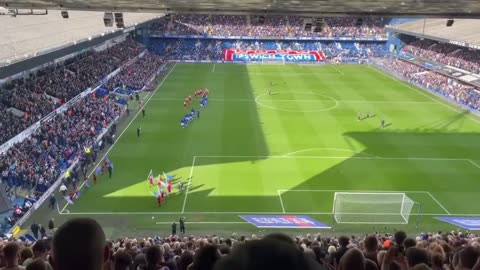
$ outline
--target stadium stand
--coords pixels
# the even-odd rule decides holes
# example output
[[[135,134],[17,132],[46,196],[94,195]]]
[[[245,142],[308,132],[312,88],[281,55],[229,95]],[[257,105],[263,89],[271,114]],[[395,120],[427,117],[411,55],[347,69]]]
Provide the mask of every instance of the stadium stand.
[[[310,234],[293,236],[277,233],[261,236],[253,235],[249,236],[233,234],[225,237],[217,236],[199,236],[171,235],[167,237],[125,238],[107,240],[101,227],[95,220],[85,219],[71,219],[61,226],[40,234],[49,235],[55,233],[53,240],[45,238],[37,241],[4,239],[0,243],[5,259],[0,262],[0,267],[11,267],[25,266],[29,269],[74,269],[116,269],[211,270],[236,269],[240,270],[273,269],[332,269],[347,270],[360,269],[467,269],[478,270],[480,266],[479,240],[475,234],[454,231],[448,232],[423,233],[409,238],[404,231],[397,231],[393,234],[383,234],[375,233],[358,236],[325,237],[319,234]],[[48,268],[28,268],[35,264],[40,264]]]
[[[159,56],[148,51],[143,57],[134,62],[123,67],[121,73],[117,75],[109,81],[106,85],[107,89],[114,90],[118,87],[123,87],[135,90],[141,90],[147,84],[149,80],[159,68],[163,62],[163,59]]]
[[[319,37],[385,37],[385,22],[379,18],[366,18],[362,19],[360,25],[357,18],[324,18],[324,25],[320,31],[305,31],[305,22],[311,18],[292,16],[266,15],[265,16],[243,15],[206,15],[179,14],[173,15],[169,18],[165,17],[157,20],[149,26],[152,34],[163,35],[179,35],[242,36],[277,37],[283,36],[298,37],[302,36]]]
[[[385,53],[384,44],[373,42],[331,42],[309,41],[244,41],[189,39],[156,39],[151,41],[149,49],[171,60],[222,60],[222,51],[227,48],[247,50],[255,49],[276,50],[308,50],[323,51],[328,59],[341,59],[342,62],[356,62],[359,58],[382,57]]]
[[[477,50],[473,50],[453,44],[441,43],[431,40],[424,40],[418,39],[403,47],[403,51],[410,54],[448,65],[465,70],[479,74],[480,72],[480,52]]]
[[[398,74],[404,77],[410,81],[416,83],[433,91],[457,103],[465,105],[472,109],[479,110],[480,108],[480,100],[479,89],[471,85],[468,85],[454,79],[407,62],[402,60],[389,60],[386,67]]]
[[[42,69],[23,80],[19,79],[10,82],[3,86],[0,92],[0,99],[3,105],[2,116],[0,119],[2,126],[9,127],[6,133],[1,136],[0,143],[4,143],[44,116],[53,111],[54,109],[97,83],[128,60],[140,54],[145,49],[133,40],[129,40],[110,47],[103,51],[99,52],[88,52],[67,60],[64,64],[52,66]],[[8,108],[15,108],[21,115],[14,115]]]

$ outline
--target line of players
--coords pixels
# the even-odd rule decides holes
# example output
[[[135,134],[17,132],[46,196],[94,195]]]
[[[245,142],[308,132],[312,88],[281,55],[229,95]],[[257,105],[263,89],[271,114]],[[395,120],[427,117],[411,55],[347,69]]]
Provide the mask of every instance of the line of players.
[[[162,203],[171,192],[172,194],[172,181],[173,177],[167,175],[163,179],[160,175],[157,181],[158,193],[157,192],[153,192],[153,194],[157,201],[159,208],[162,204]],[[180,180],[177,187],[179,192],[180,194],[183,190],[183,184]],[[153,182],[153,177],[149,177],[149,186],[151,187],[155,186]],[[166,192],[162,189],[162,185],[166,188]]]
[[[370,114],[368,111],[365,115],[365,117],[362,117],[362,113],[360,111],[357,115],[357,120],[360,121],[366,119],[370,119],[368,118],[373,117],[376,115],[370,115]],[[381,119],[380,123],[380,127],[383,128],[385,128],[387,126],[384,119]]]
[[[207,89],[199,89],[194,92],[195,99],[200,97],[200,106],[202,109],[205,108],[208,102],[208,98],[209,90]],[[200,110],[195,111],[193,107],[190,112],[185,115],[181,120],[181,127],[183,128],[187,127],[190,122],[193,121],[196,113],[198,119],[199,117],[200,119]],[[185,100],[183,104],[184,108],[187,108],[192,100],[192,96],[188,96]]]

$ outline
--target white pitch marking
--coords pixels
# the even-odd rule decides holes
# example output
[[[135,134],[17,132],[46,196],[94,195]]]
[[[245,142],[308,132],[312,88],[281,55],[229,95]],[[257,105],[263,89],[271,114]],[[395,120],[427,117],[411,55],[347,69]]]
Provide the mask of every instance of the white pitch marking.
[[[189,190],[191,184],[191,180],[193,173],[196,157],[197,156],[194,156],[192,162],[190,173],[187,185],[187,187],[185,195],[182,209],[182,213],[186,212],[185,211],[186,204]]]
[[[429,192],[427,192],[428,195],[443,209],[448,215],[452,215],[437,199]]]
[[[283,201],[281,195],[280,190],[277,190],[277,191],[281,205],[282,209],[283,214],[284,213],[286,212],[285,209]]]
[[[295,154],[299,153],[312,151],[317,150],[329,150],[346,152],[350,152],[356,154],[362,154],[378,158],[377,156],[366,153],[354,151],[353,150],[338,148],[311,148],[309,149],[305,149],[292,152],[285,154],[281,157],[288,157]]]

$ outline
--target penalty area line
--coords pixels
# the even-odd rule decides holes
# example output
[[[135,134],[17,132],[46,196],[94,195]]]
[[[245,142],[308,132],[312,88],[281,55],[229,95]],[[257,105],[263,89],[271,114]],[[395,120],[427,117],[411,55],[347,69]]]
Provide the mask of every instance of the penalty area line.
[[[182,209],[182,213],[186,212],[185,211],[186,204],[189,191],[189,190],[191,183],[191,179],[193,174],[196,158],[196,156],[193,157],[193,158],[190,172],[187,185],[187,189],[185,195]]]
[[[427,192],[428,195],[443,209],[448,215],[452,215],[437,199],[429,192]]]
[[[92,170],[88,176],[88,180],[90,178],[93,173],[94,173],[96,168],[98,167],[108,154],[113,148],[123,135],[129,128],[131,125],[141,112],[141,110],[139,110],[134,116],[116,139],[114,142],[104,154],[100,160],[99,163],[94,166]],[[157,87],[154,92],[150,95],[146,101],[145,100],[144,107],[145,107],[152,98],[161,87],[166,80],[170,75],[175,68],[177,64],[178,63],[175,63],[171,70],[170,70]],[[65,205],[59,213],[61,214],[65,211],[69,204],[67,202]],[[85,183],[85,182],[86,181],[82,182],[78,188],[78,191],[82,189]]]

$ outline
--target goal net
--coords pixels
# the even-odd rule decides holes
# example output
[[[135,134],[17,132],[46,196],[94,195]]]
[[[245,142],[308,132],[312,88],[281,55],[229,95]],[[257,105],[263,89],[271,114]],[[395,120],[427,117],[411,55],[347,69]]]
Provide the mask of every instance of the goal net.
[[[405,193],[366,193],[344,192],[336,192],[334,197],[333,208],[333,214],[336,223],[369,224],[407,224],[414,204],[414,201],[409,198]]]
[[[263,64],[280,65],[284,65],[285,63],[285,59],[283,58],[268,59],[262,58],[262,66]]]

